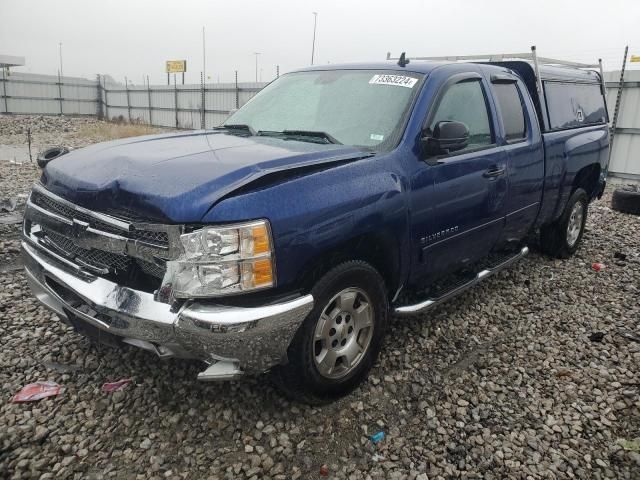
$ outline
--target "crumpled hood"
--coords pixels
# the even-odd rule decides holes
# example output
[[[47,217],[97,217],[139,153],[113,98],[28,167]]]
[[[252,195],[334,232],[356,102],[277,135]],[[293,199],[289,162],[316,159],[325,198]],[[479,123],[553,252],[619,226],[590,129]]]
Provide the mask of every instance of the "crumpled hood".
[[[177,223],[199,222],[216,201],[240,187],[267,174],[295,168],[342,161],[369,155],[360,149],[338,145],[328,145],[263,137],[243,137],[220,131],[196,131],[194,132],[138,137],[98,144],[71,152],[50,162],[43,171],[42,182],[48,190],[74,203],[95,211],[144,219]]]

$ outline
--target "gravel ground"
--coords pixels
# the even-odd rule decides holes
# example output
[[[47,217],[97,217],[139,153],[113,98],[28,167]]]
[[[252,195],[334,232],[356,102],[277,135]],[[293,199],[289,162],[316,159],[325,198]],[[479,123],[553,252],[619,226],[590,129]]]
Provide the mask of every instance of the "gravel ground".
[[[0,226],[0,241],[0,478],[221,478],[320,478],[323,465],[331,478],[366,479],[435,479],[640,478],[640,218],[611,211],[609,189],[604,199],[591,205],[584,243],[576,256],[566,261],[549,260],[534,251],[526,259],[422,318],[393,320],[383,351],[368,380],[349,397],[319,409],[284,400],[263,376],[225,384],[204,384],[194,381],[200,364],[177,360],[162,361],[151,354],[131,348],[120,350],[92,345],[38,304],[29,292],[23,273],[17,269],[18,226]],[[36,167],[0,161],[0,198],[27,192],[37,173]],[[25,384],[41,380],[57,381],[66,388],[60,396],[26,404],[12,404],[9,399]],[[101,393],[101,383],[131,377],[135,382],[116,394]],[[12,143],[6,125],[17,120],[0,119],[0,145]],[[59,119],[50,119],[51,133],[45,127],[41,135],[59,136]],[[368,437],[382,430],[386,438],[374,445]],[[594,261],[606,266],[597,273],[591,267]],[[67,119],[71,138],[76,119]],[[613,257],[617,252],[627,255],[625,260]]]

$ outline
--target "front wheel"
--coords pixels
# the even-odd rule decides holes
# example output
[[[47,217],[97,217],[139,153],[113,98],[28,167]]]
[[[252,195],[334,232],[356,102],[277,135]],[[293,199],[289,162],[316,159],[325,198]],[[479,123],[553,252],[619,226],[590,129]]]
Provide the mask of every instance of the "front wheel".
[[[388,307],[387,294],[383,280],[374,268],[362,261],[350,261],[339,265],[325,274],[312,290],[315,303],[314,308],[304,321],[289,347],[287,365],[277,367],[273,372],[276,383],[289,397],[313,404],[325,403],[348,393],[362,381],[374,363],[381,347],[388,320]]]
[[[560,258],[567,258],[574,254],[578,247],[582,239],[586,222],[588,207],[588,197],[586,192],[582,189],[578,187],[573,193],[569,199],[560,218],[553,223],[542,227],[540,241],[542,250],[547,254],[553,257]]]

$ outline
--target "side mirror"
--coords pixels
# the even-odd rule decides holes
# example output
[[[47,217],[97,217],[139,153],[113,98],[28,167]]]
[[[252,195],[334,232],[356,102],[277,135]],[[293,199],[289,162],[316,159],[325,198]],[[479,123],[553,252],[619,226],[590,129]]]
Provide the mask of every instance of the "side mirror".
[[[434,156],[446,154],[466,148],[469,142],[469,132],[468,128],[464,123],[455,121],[440,121],[435,126],[432,133],[424,135],[421,139],[423,151],[427,156]]]

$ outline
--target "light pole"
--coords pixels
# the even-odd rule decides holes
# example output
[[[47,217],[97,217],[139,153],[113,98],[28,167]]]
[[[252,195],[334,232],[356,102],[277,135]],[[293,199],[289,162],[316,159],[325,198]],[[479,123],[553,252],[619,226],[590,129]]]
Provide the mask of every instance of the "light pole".
[[[254,52],[255,58],[255,81],[257,84],[258,80],[258,56],[262,53],[260,52]]]
[[[312,12],[314,16],[314,20],[313,39],[312,46],[311,61],[311,65],[315,64],[314,63],[315,44],[316,34],[317,19],[318,13],[316,12]]]
[[[59,42],[59,61],[60,75],[62,78],[63,74],[63,70],[62,53],[62,44],[63,43]]]
[[[202,42],[203,62],[203,83],[206,84],[206,57],[205,36],[205,28],[203,25],[202,30]]]

